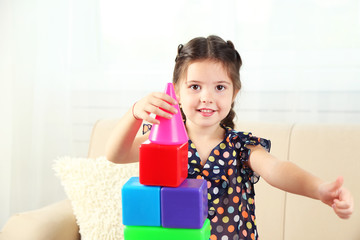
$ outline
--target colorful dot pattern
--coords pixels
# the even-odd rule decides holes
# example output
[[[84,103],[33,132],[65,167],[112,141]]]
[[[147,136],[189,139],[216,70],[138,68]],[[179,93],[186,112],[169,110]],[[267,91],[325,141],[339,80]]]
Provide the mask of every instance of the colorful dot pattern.
[[[270,152],[271,143],[269,140],[255,137],[250,133],[236,131],[230,128],[222,126],[225,130],[225,138],[211,152],[203,167],[194,143],[189,139],[188,156],[188,178],[201,178],[207,180],[208,196],[208,217],[211,221],[211,235],[210,240],[258,240],[258,235],[255,216],[254,185],[260,178],[247,164],[251,151],[245,146],[250,145],[260,145]],[[143,135],[150,130],[152,125],[148,124],[143,124]]]
[[[251,133],[239,132],[223,126],[226,132],[224,140],[213,149],[203,167],[194,143],[189,139],[188,160],[188,170],[189,178],[201,178],[207,180],[208,194],[208,217],[211,221],[211,240],[221,240],[258,239],[258,235],[256,226],[254,198],[255,194],[253,185],[259,180],[259,176],[248,167],[246,163],[249,159],[250,149],[246,148],[246,145],[260,145],[269,151],[271,144],[269,140],[253,137]]]

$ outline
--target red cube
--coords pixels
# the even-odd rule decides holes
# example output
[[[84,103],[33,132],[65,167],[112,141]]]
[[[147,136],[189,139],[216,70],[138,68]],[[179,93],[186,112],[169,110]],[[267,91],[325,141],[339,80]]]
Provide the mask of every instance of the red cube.
[[[188,174],[188,142],[178,145],[162,145],[150,142],[148,140],[141,144],[139,153],[140,183],[144,185],[161,186],[173,187],[177,187],[187,178]]]

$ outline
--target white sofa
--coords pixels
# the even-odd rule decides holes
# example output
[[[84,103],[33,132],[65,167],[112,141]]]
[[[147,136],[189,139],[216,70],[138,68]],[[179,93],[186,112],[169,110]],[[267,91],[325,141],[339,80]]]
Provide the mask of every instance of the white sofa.
[[[260,238],[266,240],[292,240],[333,239],[360,240],[360,214],[357,210],[357,204],[360,197],[360,188],[358,184],[360,172],[360,124],[353,125],[341,124],[281,124],[259,123],[244,123],[240,122],[236,125],[238,130],[251,131],[253,135],[270,139],[272,143],[271,153],[281,159],[293,162],[305,169],[326,180],[333,180],[339,175],[343,175],[345,179],[345,184],[353,193],[355,200],[355,212],[350,220],[341,220],[333,213],[331,208],[318,201],[286,193],[271,187],[263,179],[255,186],[257,222]],[[65,200],[43,208],[28,212],[16,214],[10,218],[3,228],[0,234],[0,240],[76,240],[80,239],[76,222],[69,200]],[[100,120],[94,126],[91,138],[88,157],[95,158],[104,154],[106,139],[118,120]]]

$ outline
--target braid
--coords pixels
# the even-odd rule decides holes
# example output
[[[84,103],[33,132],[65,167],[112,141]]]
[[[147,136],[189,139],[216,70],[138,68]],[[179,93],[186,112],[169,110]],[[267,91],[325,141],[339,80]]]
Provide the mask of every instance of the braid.
[[[232,41],[228,40],[227,43],[232,49],[235,49],[234,44],[233,45]]]
[[[229,127],[233,129],[234,129],[235,123],[234,124],[234,119],[236,115],[235,111],[234,110],[234,101],[231,106],[231,108],[228,114],[220,123],[221,124],[227,127]]]
[[[240,55],[236,49],[235,48],[234,43],[233,45],[232,41],[228,40],[227,43],[227,45],[231,47],[233,50],[235,54],[236,64],[238,69],[240,69],[241,65],[242,65],[242,61]]]
[[[183,45],[181,44],[179,44],[178,47],[177,55],[175,59],[175,63],[177,61],[180,56],[182,48],[183,48]]]

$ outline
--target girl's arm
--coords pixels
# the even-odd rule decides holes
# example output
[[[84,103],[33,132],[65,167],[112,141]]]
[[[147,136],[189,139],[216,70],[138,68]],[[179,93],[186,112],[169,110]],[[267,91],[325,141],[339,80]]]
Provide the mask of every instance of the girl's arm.
[[[177,109],[171,105],[176,105],[176,101],[168,95],[164,93],[156,93],[158,92],[150,94],[134,104],[133,106],[120,120],[113,131],[106,145],[106,156],[108,160],[117,163],[122,163],[137,162],[139,154],[139,145],[148,138],[148,135],[137,134],[141,125],[142,125],[143,120],[153,124],[159,124],[158,120],[150,116],[151,113],[166,118],[171,118],[172,114],[169,113],[176,113]]]
[[[341,218],[346,219],[350,217],[353,211],[353,198],[351,194],[347,189],[343,187],[343,178],[339,177],[333,182],[327,183],[317,177],[302,169],[293,163],[286,161],[281,161],[267,152],[265,149],[260,146],[247,146],[251,151],[249,162],[250,167],[271,185],[285,191],[292,193],[301,195],[320,200],[326,204],[332,207],[336,214]]]

